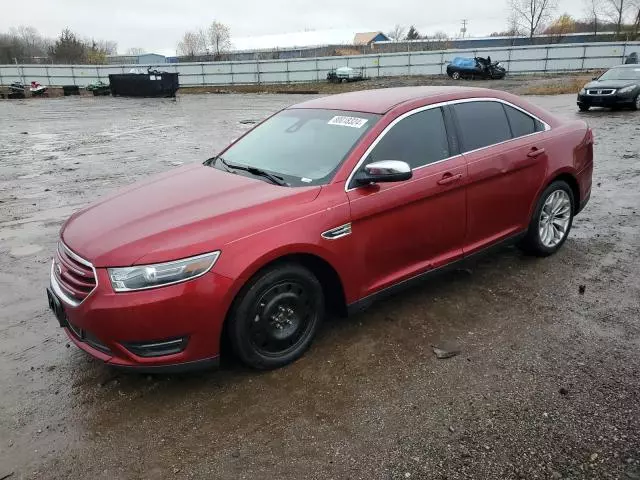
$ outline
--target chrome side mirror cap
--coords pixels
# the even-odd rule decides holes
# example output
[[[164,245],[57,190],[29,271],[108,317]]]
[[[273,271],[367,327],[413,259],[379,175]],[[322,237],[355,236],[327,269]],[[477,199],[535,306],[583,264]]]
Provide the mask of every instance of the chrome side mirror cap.
[[[373,183],[396,182],[405,181],[412,178],[412,171],[410,166],[406,162],[393,160],[386,160],[384,161],[379,161],[367,164],[355,177],[356,182],[360,185],[364,185]]]

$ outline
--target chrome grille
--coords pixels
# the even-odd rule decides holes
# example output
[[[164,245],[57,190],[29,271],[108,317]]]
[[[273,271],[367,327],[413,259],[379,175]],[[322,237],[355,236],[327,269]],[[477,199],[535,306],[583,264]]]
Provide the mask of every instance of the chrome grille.
[[[614,89],[591,89],[587,90],[587,95],[612,95],[614,94],[616,90]]]
[[[74,253],[61,242],[59,242],[53,263],[52,276],[55,281],[65,295],[72,303],[76,305],[83,301],[97,286],[97,280],[94,269],[91,263],[83,259]]]

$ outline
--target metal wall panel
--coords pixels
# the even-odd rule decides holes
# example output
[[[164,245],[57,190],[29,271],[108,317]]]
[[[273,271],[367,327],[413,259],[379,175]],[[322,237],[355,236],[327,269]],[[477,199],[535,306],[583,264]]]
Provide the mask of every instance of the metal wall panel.
[[[447,70],[445,66],[445,70],[441,70],[441,65],[410,65],[409,75],[438,75]]]
[[[258,65],[259,70],[261,73],[266,72],[278,72],[286,70],[286,66],[285,62],[275,62],[261,61]]]
[[[199,83],[206,85],[224,85],[231,84],[233,79],[231,74],[208,74],[204,76],[204,80],[200,76]],[[183,84],[182,75],[180,78],[180,84]],[[194,80],[198,77],[192,77],[192,81],[196,81]]]
[[[405,67],[405,73],[406,71],[406,66],[409,64],[408,60],[409,54],[394,54],[392,55],[385,55],[380,57],[380,67]]]
[[[257,83],[257,73],[236,73],[234,69],[234,72],[232,76],[234,84],[250,84]]]
[[[408,67],[406,64],[403,66],[394,66],[380,67],[380,76],[403,76],[408,74]]]
[[[548,59],[546,67],[547,71],[565,71],[572,70],[570,71],[579,70],[582,68],[582,59],[578,58],[579,59]]]
[[[584,51],[584,46],[575,46],[573,47],[566,47],[550,48],[548,51],[548,58],[561,59],[582,58]]]
[[[597,70],[601,69],[604,70],[620,64],[621,62],[620,58],[611,57],[609,58],[585,58],[584,63],[583,69],[588,70]]]
[[[282,83],[286,82],[286,73],[272,72],[266,73],[260,73],[260,83]]]
[[[306,59],[197,63],[187,63],[148,65],[102,66],[80,65],[76,66],[56,65],[0,65],[0,84],[7,85],[15,81],[28,83],[33,80],[52,86],[72,84],[84,86],[98,79],[106,82],[110,73],[127,73],[132,68],[144,69],[148,66],[155,69],[180,73],[180,85],[225,85],[243,83],[269,83],[302,82],[324,80],[329,70],[342,66],[362,68],[368,77],[408,75],[430,75],[443,73],[448,63],[455,57],[491,56],[493,60],[501,61],[511,73],[605,69],[622,63],[625,56],[634,51],[640,51],[640,42],[613,42],[590,44],[562,44],[531,47],[514,47],[395,53],[387,54]]]
[[[242,73],[244,74],[248,73],[255,74],[257,71],[256,62],[246,63],[237,63],[235,62],[230,64],[230,69],[234,74],[238,73]]]

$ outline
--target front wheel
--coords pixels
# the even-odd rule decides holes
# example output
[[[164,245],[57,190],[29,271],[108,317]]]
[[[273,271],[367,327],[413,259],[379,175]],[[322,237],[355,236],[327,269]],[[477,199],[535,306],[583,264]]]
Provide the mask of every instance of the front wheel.
[[[640,92],[636,97],[633,105],[632,106],[632,110],[636,111],[640,110]]]
[[[526,235],[520,245],[524,251],[530,254],[543,257],[556,253],[562,246],[566,240],[572,226],[573,216],[575,209],[575,201],[572,190],[565,181],[555,181],[544,190],[537,204]]]
[[[309,347],[324,316],[324,297],[322,287],[318,280],[310,271],[298,264],[288,263],[271,267],[256,275],[243,289],[235,303],[229,320],[228,333],[233,350],[243,363],[253,368],[264,370],[282,367],[298,359]]]
[[[581,112],[585,112],[590,110],[590,106],[588,105],[582,104],[578,104],[579,109]]]
[[[461,76],[459,72],[453,72],[451,76],[454,80],[460,80],[461,78]]]

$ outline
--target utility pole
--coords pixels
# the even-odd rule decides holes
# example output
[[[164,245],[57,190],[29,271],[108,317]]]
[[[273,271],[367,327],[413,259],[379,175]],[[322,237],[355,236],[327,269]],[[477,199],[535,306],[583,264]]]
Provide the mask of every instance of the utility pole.
[[[463,19],[462,22],[462,27],[460,31],[463,39],[465,37],[467,30],[467,25],[468,21],[467,19]]]

